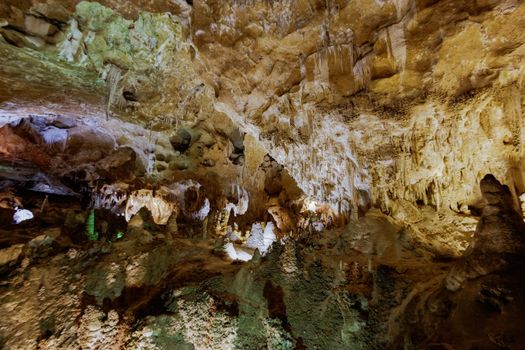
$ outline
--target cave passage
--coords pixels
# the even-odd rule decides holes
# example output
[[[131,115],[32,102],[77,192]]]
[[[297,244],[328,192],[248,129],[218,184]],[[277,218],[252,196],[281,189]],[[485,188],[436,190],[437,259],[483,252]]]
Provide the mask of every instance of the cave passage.
[[[116,349],[181,350],[393,349],[418,350],[525,349],[525,1],[387,0],[249,0],[110,0],[1,0],[0,11],[0,350]]]

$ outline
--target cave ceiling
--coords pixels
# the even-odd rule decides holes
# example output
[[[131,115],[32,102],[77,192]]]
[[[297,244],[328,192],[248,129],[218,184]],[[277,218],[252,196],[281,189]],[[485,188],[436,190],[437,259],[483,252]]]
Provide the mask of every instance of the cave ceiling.
[[[525,3],[520,0],[191,0],[78,1],[74,0],[3,0],[0,4],[0,210],[0,220],[8,220],[0,241],[0,272],[21,263],[31,231],[39,225],[59,225],[65,217],[71,230],[95,232],[88,224],[96,215],[96,229],[119,236],[153,227],[171,242],[175,231],[186,239],[217,240],[232,260],[244,261],[274,254],[264,269],[283,268],[282,275],[264,284],[264,293],[290,305],[294,287],[286,283],[298,270],[284,242],[302,242],[320,249],[321,262],[329,256],[349,256],[348,249],[366,257],[344,262],[363,268],[352,278],[378,278],[379,265],[398,264],[400,259],[430,259],[435,278],[406,298],[403,307],[421,307],[415,295],[432,288],[454,293],[470,280],[501,271],[510,264],[498,258],[523,253],[522,231],[525,203]],[[237,288],[246,271],[209,254],[201,245],[177,244],[203,260],[204,280],[219,273],[232,275],[208,297],[243,294]],[[101,305],[107,295],[117,311],[128,288],[159,285],[166,275],[136,281],[128,274],[124,289],[99,291],[88,277],[86,293]],[[160,264],[172,280],[193,277],[194,260],[169,255],[160,246],[159,259],[143,262],[147,271]],[[281,344],[300,342],[297,335],[285,341],[289,327],[310,333],[297,313],[283,324]],[[351,329],[366,329],[356,320],[330,348],[342,348],[359,338]],[[98,317],[108,322],[108,309],[86,310],[82,323]],[[442,304],[470,298],[476,285],[446,300],[433,294]],[[397,327],[390,327],[388,344],[402,343]],[[52,238],[66,247],[81,245],[86,236],[63,243],[58,234]],[[109,257],[107,275],[126,268]],[[393,267],[397,271],[417,271],[423,262]],[[450,259],[463,259],[446,274],[439,270]],[[0,320],[0,349],[9,326]],[[180,263],[193,267],[182,272],[169,270]],[[306,250],[296,254],[306,261],[316,254]],[[311,349],[323,347],[315,339],[305,338]],[[133,249],[135,264],[142,265],[141,251]],[[282,306],[268,309],[283,320]],[[57,213],[54,217],[42,215],[47,205]],[[17,337],[7,337],[7,344],[23,344]],[[191,300],[184,299],[179,306],[191,309]],[[284,244],[280,251],[270,248],[275,241]],[[145,337],[126,330],[134,340]],[[141,236],[141,245],[155,241]],[[468,348],[466,342],[458,341],[458,348]],[[500,232],[492,227],[502,219]],[[414,280],[424,280],[422,271]],[[308,271],[316,277],[313,264]],[[375,295],[365,297],[373,304]]]

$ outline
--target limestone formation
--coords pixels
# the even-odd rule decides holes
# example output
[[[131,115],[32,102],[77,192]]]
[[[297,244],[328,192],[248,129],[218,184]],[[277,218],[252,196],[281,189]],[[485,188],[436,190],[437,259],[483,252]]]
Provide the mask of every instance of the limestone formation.
[[[518,0],[156,0],[152,1],[2,0],[0,10],[0,315],[0,349],[524,349],[523,297],[525,182],[525,2]]]

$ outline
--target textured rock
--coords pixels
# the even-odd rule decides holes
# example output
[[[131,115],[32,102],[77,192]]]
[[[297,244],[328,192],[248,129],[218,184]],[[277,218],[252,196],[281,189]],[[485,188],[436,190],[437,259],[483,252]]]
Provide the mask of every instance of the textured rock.
[[[6,0],[0,6],[0,219],[11,217],[14,206],[30,209],[35,217],[25,223],[0,225],[4,273],[10,271],[0,293],[0,347],[19,349],[96,348],[213,348],[328,349],[524,347],[519,328],[522,289],[523,219],[517,211],[525,195],[524,83],[525,5],[522,1],[397,0],[99,1],[56,0],[52,1]],[[85,230],[88,211],[102,242],[86,242]],[[235,260],[252,260],[241,265],[224,256],[225,250]]]
[[[400,322],[391,317],[391,329],[401,324],[397,341],[411,348],[420,348],[422,344],[441,343],[454,348],[470,348],[474,346],[492,346],[518,348],[523,345],[523,333],[513,320],[521,317],[522,307],[524,301],[521,293],[524,263],[523,258],[525,224],[521,216],[513,208],[512,197],[507,186],[502,185],[490,174],[481,179],[481,190],[485,202],[481,217],[475,233],[473,241],[462,257],[454,263],[451,269],[443,279],[436,278],[415,288],[400,308],[403,316]],[[399,310],[392,315],[400,315]]]
[[[14,245],[8,248],[2,249],[0,252],[0,273],[4,273],[8,271],[16,265],[20,260],[23,253],[24,244],[19,244],[18,245]]]
[[[162,129],[174,123],[217,118],[216,113],[224,113],[260,144],[249,146],[264,149],[287,170],[307,196],[330,205],[333,215],[357,213],[360,204],[369,201],[387,211],[395,211],[400,199],[463,212],[481,196],[474,185],[486,173],[493,173],[510,185],[516,197],[524,191],[522,170],[514,165],[522,156],[521,137],[519,48],[523,40],[518,30],[510,34],[508,25],[520,17],[523,6],[509,2],[466,5],[455,1],[433,2],[396,2],[376,3],[339,1],[333,4],[290,1],[277,5],[259,1],[244,4],[229,2],[218,4],[199,1],[193,7],[191,33],[184,30],[185,21],[142,13],[133,24],[121,15],[127,13],[115,3],[115,11],[96,4],[80,2],[73,13],[80,42],[86,42],[87,51],[68,60],[85,67],[91,64],[110,84],[109,112]],[[173,170],[193,169],[185,159],[172,165]],[[147,67],[154,65],[163,77],[155,82]],[[121,72],[111,81],[111,67]],[[166,55],[170,47],[176,48],[176,55]],[[470,101],[464,99],[468,94],[475,97]],[[490,43],[481,33],[493,38]],[[240,157],[233,153],[234,163]],[[215,90],[216,100],[209,86]]]
[[[487,175],[481,181],[481,190],[486,204],[482,212],[482,216],[476,230],[473,242],[464,255],[462,263],[455,266],[447,277],[446,285],[449,290],[457,290],[466,279],[473,279],[508,268],[514,259],[521,256],[525,250],[525,224],[520,214],[513,209],[512,197],[507,186],[503,186],[491,175]]]

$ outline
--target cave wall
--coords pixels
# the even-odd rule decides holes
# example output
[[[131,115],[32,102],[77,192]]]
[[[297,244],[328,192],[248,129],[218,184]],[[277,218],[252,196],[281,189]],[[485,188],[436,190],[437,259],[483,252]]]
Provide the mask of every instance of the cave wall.
[[[519,328],[522,305],[521,263],[523,225],[520,211],[525,193],[523,100],[525,3],[517,0],[437,1],[308,0],[136,1],[4,1],[0,6],[0,190],[0,219],[19,206],[33,210],[36,219],[20,226],[10,223],[1,228],[0,272],[5,278],[1,294],[0,345],[6,348],[243,348],[297,349],[390,348],[511,347],[523,344]],[[95,207],[100,241],[88,242],[84,231],[90,207]],[[485,321],[476,330],[476,314]],[[24,190],[12,192],[13,183]],[[94,200],[84,204],[76,197]]]

